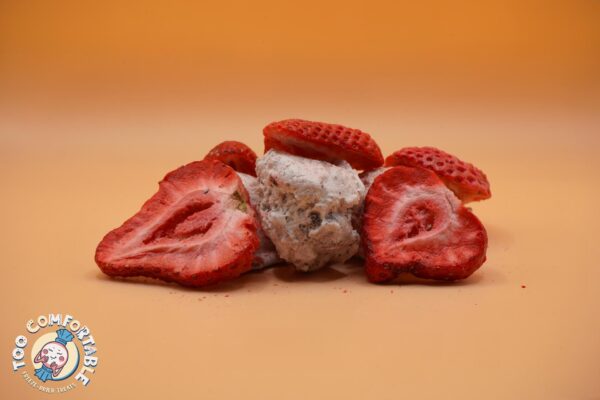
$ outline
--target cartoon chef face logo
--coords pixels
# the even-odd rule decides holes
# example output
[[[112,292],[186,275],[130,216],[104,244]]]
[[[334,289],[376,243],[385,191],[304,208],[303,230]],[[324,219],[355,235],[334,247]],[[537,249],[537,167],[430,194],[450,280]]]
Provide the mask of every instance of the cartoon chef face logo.
[[[68,359],[68,352],[65,346],[58,342],[50,342],[45,344],[43,348],[37,354],[33,362],[42,363],[44,367],[52,369],[52,376],[57,377],[66,363]]]
[[[50,334],[42,336],[36,343],[36,347],[41,346],[34,357],[33,362],[36,367],[35,372],[35,376],[43,382],[50,380],[62,380],[70,376],[74,372],[77,367],[79,359],[78,349],[72,342],[74,337],[72,333],[65,329],[58,329],[55,334]],[[50,338],[54,335],[54,339]]]

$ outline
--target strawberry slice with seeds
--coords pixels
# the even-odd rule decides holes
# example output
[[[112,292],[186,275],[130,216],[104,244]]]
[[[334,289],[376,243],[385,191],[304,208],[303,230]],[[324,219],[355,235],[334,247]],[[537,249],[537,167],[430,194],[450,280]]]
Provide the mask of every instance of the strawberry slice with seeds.
[[[473,165],[463,161],[452,155],[438,149],[431,147],[408,147],[395,152],[388,156],[385,161],[385,166],[395,166],[399,165],[424,168],[435,172],[442,180],[455,194],[460,199],[465,203],[487,199],[491,197],[490,185],[486,176],[482,171]]]
[[[108,233],[97,247],[95,260],[102,271],[111,276],[146,276],[191,286],[202,286],[234,278],[251,268],[254,253],[258,246],[257,225],[254,211],[249,205],[248,194],[234,170],[216,159],[198,162],[193,162],[168,173],[160,183],[158,192],[145,202],[140,211],[116,229]]]
[[[388,170],[376,178],[366,196],[361,238],[366,255],[366,271],[368,279],[372,282],[384,282],[392,280],[401,272],[408,272],[418,277],[423,278],[449,281],[466,278],[481,266],[486,259],[487,237],[485,229],[479,220],[467,209],[461,203],[436,175],[429,170],[399,166]]]
[[[218,160],[226,164],[238,172],[244,173],[249,175],[256,176],[255,167],[257,156],[253,150],[243,143],[236,141],[225,141],[212,148],[204,159]]]
[[[346,127],[341,125],[309,121],[297,119],[289,119],[269,124],[263,129],[265,148],[265,152],[272,148],[295,155],[336,163],[345,160],[356,170],[367,170],[379,167],[383,164],[383,157],[379,147],[369,134],[359,130]]]

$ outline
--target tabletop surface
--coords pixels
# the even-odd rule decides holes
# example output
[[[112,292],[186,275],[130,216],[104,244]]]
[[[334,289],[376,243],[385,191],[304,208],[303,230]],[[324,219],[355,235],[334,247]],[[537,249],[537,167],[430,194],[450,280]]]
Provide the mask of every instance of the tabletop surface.
[[[439,134],[424,121],[418,136],[398,135],[395,123],[365,122],[356,126],[380,125],[375,135],[386,153],[403,144],[436,144],[474,162],[488,173],[494,197],[471,207],[485,225],[489,236],[488,261],[468,280],[451,284],[425,283],[405,278],[401,284],[380,286],[366,283],[360,260],[308,274],[295,273],[289,265],[248,274],[226,285],[195,290],[155,282],[109,279],[93,263],[94,248],[104,234],[133,214],[156,189],[156,183],[166,171],[196,158],[224,138],[244,140],[259,150],[260,126],[249,119],[247,133],[230,135],[231,128],[213,135],[173,134],[168,126],[140,136],[102,138],[95,142],[80,138],[75,130],[62,145],[54,142],[58,136],[36,136],[35,150],[18,142],[2,149],[4,274],[4,323],[0,338],[7,354],[26,320],[48,312],[72,313],[93,327],[101,363],[88,390],[96,397],[112,396],[116,389],[148,398],[159,398],[174,393],[203,393],[203,397],[296,398],[326,395],[349,398],[393,398],[398,392],[416,397],[453,392],[468,398],[478,393],[492,393],[494,398],[591,398],[598,392],[600,300],[596,284],[600,277],[596,239],[598,182],[597,125],[545,125],[536,133],[530,120],[511,124],[511,134],[479,138],[482,126],[449,121],[445,131],[461,132],[461,136]],[[3,388],[23,399],[36,393],[5,371]],[[141,126],[125,126],[119,118],[113,130],[133,132]],[[184,131],[219,131],[203,122]],[[548,135],[542,147],[532,134]]]
[[[27,321],[49,313],[72,314],[90,327],[97,344],[99,363],[90,385],[59,395],[65,398],[124,399],[136,398],[259,399],[341,398],[346,399],[600,399],[600,251],[597,242],[600,157],[599,58],[590,49],[600,36],[584,1],[538,11],[543,19],[528,19],[526,11],[515,13],[531,23],[529,36],[505,17],[489,27],[484,21],[468,26],[440,47],[446,49],[479,29],[497,31],[493,44],[499,59],[478,52],[479,41],[454,58],[451,50],[440,69],[423,70],[416,64],[383,64],[388,45],[419,58],[409,45],[373,41],[373,49],[357,38],[332,56],[317,35],[306,39],[319,51],[297,55],[304,42],[277,24],[258,33],[247,25],[230,34],[239,39],[248,28],[249,40],[237,46],[233,36],[223,35],[220,43],[231,58],[224,65],[186,56],[182,42],[162,58],[139,43],[152,31],[156,46],[165,46],[160,38],[184,40],[194,27],[181,6],[161,20],[151,9],[144,17],[153,20],[119,42],[115,36],[135,13],[133,9],[114,14],[107,36],[88,32],[89,50],[81,38],[68,36],[68,28],[87,29],[88,20],[52,25],[41,16],[60,11],[40,10],[30,15],[40,31],[20,32],[18,26],[28,13],[15,3],[7,11],[13,25],[1,24],[7,42],[0,95],[0,144],[2,273],[0,346],[5,362],[0,378],[0,398],[13,399],[47,399],[12,371],[10,354]],[[220,140],[241,140],[262,155],[262,127],[271,121],[291,117],[335,122],[369,131],[386,154],[405,146],[434,145],[482,168],[491,180],[492,199],[470,205],[487,229],[489,240],[486,263],[469,280],[453,283],[426,282],[404,277],[393,286],[367,283],[360,259],[305,275],[286,265],[246,274],[227,284],[197,290],[143,279],[112,279],[102,274],[93,261],[95,247],[103,236],[136,212],[168,171],[200,158]],[[370,40],[402,28],[387,25],[366,34]],[[316,68],[337,56],[347,68]],[[433,55],[436,41],[426,36],[420,44]],[[543,37],[557,38],[555,47],[527,47],[525,43],[547,45]],[[252,46],[261,57],[249,62],[243,46]],[[269,58],[265,42],[281,52],[283,59]],[[198,39],[203,51],[221,54],[218,48]],[[368,53],[368,61],[352,54],[353,45]],[[472,13],[513,15],[500,8]],[[232,18],[241,22],[247,9],[237,10]],[[475,61],[456,66],[465,54]],[[534,60],[542,60],[549,68],[538,68]],[[218,29],[211,24],[193,29]],[[182,27],[172,21],[179,14]],[[564,17],[565,25],[551,23]]]

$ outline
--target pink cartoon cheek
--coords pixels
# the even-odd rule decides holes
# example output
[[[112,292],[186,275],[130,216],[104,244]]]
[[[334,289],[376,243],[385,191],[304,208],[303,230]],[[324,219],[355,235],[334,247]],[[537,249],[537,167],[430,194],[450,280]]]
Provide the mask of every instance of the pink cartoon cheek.
[[[48,350],[47,349],[43,349],[43,354],[47,354],[48,352]]]
[[[64,357],[62,356],[60,356],[59,359],[60,362],[64,362]]]

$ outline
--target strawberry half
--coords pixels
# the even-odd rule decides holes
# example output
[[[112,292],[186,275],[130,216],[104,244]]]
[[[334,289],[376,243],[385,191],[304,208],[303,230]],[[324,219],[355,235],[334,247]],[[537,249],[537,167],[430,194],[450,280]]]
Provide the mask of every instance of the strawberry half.
[[[265,152],[272,148],[296,155],[336,163],[345,160],[356,170],[367,170],[379,167],[383,164],[383,157],[379,147],[369,134],[358,130],[334,124],[307,121],[298,119],[289,119],[269,124],[263,129],[265,148]]]
[[[383,282],[392,280],[401,272],[408,272],[418,277],[448,281],[467,278],[482,265],[486,258],[487,236],[485,229],[481,223],[470,211],[466,209],[454,195],[434,173],[428,170],[399,166],[388,170],[376,178],[366,197],[361,238],[366,255],[366,271],[368,279],[372,282]]]
[[[229,167],[219,161],[207,160],[188,164],[167,174],[159,184],[159,191],[144,203],[140,211],[118,228],[108,233],[97,247],[95,259],[102,272],[112,276],[146,276],[191,286],[201,286],[233,278],[250,269],[254,253],[258,246],[257,225],[253,209],[249,206],[248,195],[237,174]]]
[[[255,167],[257,156],[253,150],[243,143],[235,141],[224,141],[216,146],[205,156],[204,160],[218,160],[226,164],[235,170],[239,172],[254,176],[256,176]]]
[[[463,161],[452,155],[438,149],[431,147],[408,147],[395,152],[388,156],[385,161],[385,166],[395,166],[400,165],[414,167],[424,168],[435,172],[454,193],[460,199],[465,203],[487,199],[491,197],[490,185],[485,174],[479,169],[473,165]]]

